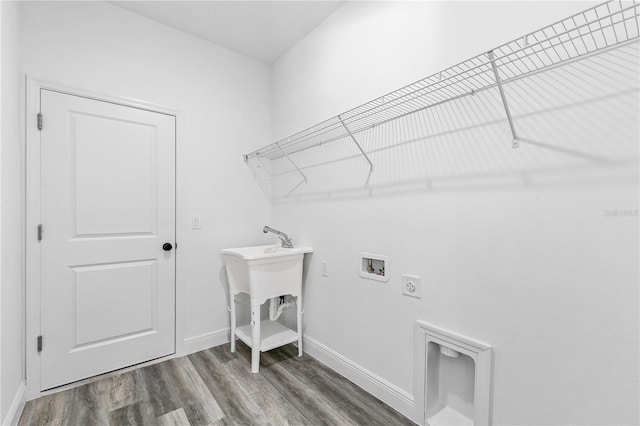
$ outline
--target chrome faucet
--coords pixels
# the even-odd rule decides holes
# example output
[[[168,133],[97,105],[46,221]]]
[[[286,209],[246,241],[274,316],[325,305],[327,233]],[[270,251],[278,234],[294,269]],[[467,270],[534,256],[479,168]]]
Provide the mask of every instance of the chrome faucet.
[[[293,248],[293,245],[291,239],[285,233],[272,228],[268,226],[264,226],[263,231],[263,233],[271,232],[277,235],[280,239],[282,243],[281,247],[288,248]]]

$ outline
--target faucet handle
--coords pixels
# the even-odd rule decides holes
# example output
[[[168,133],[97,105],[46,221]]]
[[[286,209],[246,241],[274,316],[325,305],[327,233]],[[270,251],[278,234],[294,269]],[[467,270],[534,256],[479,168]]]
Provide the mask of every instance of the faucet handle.
[[[281,237],[282,243],[282,247],[285,248],[293,248],[293,244],[291,239],[289,238],[284,239],[286,238]]]
[[[293,248],[293,244],[291,239],[290,238],[286,238],[282,236],[279,236],[279,239],[280,237],[282,244],[280,245],[284,248]]]

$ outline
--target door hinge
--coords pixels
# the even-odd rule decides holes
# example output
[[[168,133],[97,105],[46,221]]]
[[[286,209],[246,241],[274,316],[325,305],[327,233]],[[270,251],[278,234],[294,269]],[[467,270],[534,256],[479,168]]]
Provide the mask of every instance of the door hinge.
[[[38,130],[42,130],[43,126],[43,118],[42,113],[38,113],[37,116],[37,124]]]
[[[40,336],[37,336],[37,350],[38,352],[42,352],[43,344],[43,340],[42,335],[38,335]]]
[[[38,241],[42,241],[43,235],[43,225],[41,224],[39,224],[37,228],[37,237]]]

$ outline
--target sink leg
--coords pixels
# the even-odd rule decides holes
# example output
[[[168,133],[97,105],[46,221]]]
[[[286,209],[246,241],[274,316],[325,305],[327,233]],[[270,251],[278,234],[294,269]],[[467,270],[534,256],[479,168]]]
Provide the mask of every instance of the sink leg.
[[[260,336],[260,305],[252,305],[251,310],[252,339],[251,362],[251,369],[252,373],[259,373],[260,348],[261,339]]]
[[[300,358],[303,354],[303,349],[302,326],[302,296],[298,294],[297,299],[297,322],[298,344],[298,355]]]
[[[235,339],[236,331],[236,315],[235,298],[233,294],[231,294],[230,297],[230,341],[231,345],[230,346],[231,351],[233,354],[236,350],[236,337]]]

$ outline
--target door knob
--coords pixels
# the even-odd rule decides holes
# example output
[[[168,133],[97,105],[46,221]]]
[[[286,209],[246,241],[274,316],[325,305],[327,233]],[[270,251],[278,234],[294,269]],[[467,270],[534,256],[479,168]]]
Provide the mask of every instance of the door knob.
[[[162,247],[164,251],[168,251],[172,250],[173,247],[171,243],[164,243]]]

